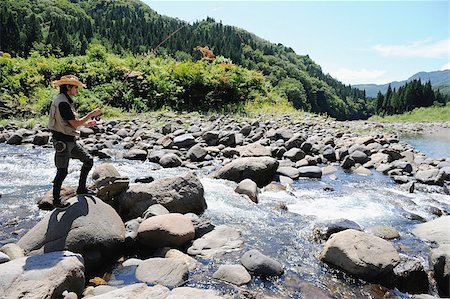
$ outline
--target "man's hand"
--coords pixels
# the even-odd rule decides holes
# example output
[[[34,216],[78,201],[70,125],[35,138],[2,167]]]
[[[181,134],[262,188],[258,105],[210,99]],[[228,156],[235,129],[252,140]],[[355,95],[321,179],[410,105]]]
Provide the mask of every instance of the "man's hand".
[[[86,124],[87,127],[92,127],[96,125],[98,123],[96,121],[92,120],[93,121],[88,121]]]
[[[93,110],[89,113],[91,119],[93,117],[99,116],[103,113],[102,112],[101,108],[97,108]]]

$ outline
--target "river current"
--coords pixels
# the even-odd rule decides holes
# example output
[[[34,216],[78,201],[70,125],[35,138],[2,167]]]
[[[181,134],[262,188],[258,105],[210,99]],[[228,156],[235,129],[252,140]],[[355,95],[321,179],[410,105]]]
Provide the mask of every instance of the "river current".
[[[212,273],[223,263],[237,263],[245,250],[254,248],[279,261],[285,267],[285,275],[279,278],[266,280],[255,278],[243,290],[286,298],[305,298],[304,290],[334,298],[375,298],[366,283],[350,278],[320,262],[318,257],[323,245],[313,240],[312,233],[315,225],[323,221],[344,218],[354,221],[364,229],[377,225],[388,225],[398,230],[401,237],[391,241],[400,253],[419,258],[428,270],[429,244],[416,238],[410,231],[421,222],[406,215],[417,215],[428,221],[437,217],[430,212],[429,206],[437,207],[446,213],[450,213],[450,196],[441,194],[409,193],[387,177],[372,170],[372,176],[362,176],[345,172],[336,164],[337,171],[323,176],[321,180],[303,179],[297,180],[289,190],[275,192],[271,191],[261,192],[258,205],[234,192],[236,183],[230,181],[210,179],[205,171],[197,171],[205,190],[205,197],[208,207],[205,214],[216,225],[225,224],[237,228],[241,233],[244,241],[243,250],[200,262],[204,266],[190,274],[188,286],[217,289],[224,293],[235,294],[242,290],[212,279]],[[53,162],[53,150],[49,148],[0,144],[0,245],[16,241],[40,220],[48,212],[39,210],[35,202],[51,188],[51,182],[55,174]],[[155,163],[132,161],[115,158],[106,162],[112,162],[122,176],[129,176],[131,183],[135,178],[149,176],[156,179],[177,175],[190,170],[181,168],[163,169]],[[134,277],[119,267],[112,270],[113,276],[111,282],[119,285],[133,282]],[[69,174],[64,183],[76,187],[81,163],[71,160]],[[411,298],[408,294],[391,289],[396,298]],[[94,163],[104,163],[97,159]],[[288,209],[279,209],[280,205]]]

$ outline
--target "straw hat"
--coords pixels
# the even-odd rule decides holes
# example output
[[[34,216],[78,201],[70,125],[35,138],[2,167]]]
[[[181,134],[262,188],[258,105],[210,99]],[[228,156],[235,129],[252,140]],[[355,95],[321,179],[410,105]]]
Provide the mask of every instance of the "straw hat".
[[[64,75],[58,80],[52,82],[52,84],[54,87],[58,87],[62,85],[66,85],[81,86],[85,88],[86,88],[86,85],[80,81],[79,80],[76,76],[72,75]]]

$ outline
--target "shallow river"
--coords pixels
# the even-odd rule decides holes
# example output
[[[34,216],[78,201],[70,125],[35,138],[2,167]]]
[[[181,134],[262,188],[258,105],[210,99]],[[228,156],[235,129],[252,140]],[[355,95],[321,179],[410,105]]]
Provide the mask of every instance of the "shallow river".
[[[280,278],[265,280],[256,278],[242,290],[289,298],[306,298],[306,291],[317,295],[324,294],[331,298],[373,298],[367,284],[350,278],[330,268],[317,259],[323,245],[312,240],[312,232],[315,225],[320,221],[342,218],[353,220],[364,229],[380,224],[392,226],[400,232],[401,237],[392,241],[399,253],[419,257],[427,269],[429,246],[411,234],[411,230],[419,221],[410,219],[407,215],[416,214],[427,220],[435,219],[426,206],[434,206],[450,214],[450,200],[448,195],[417,193],[411,194],[403,190],[388,178],[372,170],[373,175],[368,177],[345,173],[337,165],[338,171],[319,180],[306,179],[296,181],[291,190],[276,192],[262,192],[257,205],[234,193],[235,183],[227,181],[210,179],[201,171],[197,172],[205,189],[205,197],[208,207],[205,213],[215,225],[226,224],[241,230],[245,246],[241,251],[229,253],[223,256],[207,260],[200,260],[204,266],[190,274],[189,286],[218,289],[223,293],[237,294],[238,289],[210,278],[219,265],[227,262],[237,263],[241,255],[248,249],[255,248],[281,262],[285,268],[285,274]],[[17,241],[28,229],[32,227],[48,212],[38,210],[35,201],[50,189],[55,170],[53,164],[53,150],[46,148],[36,148],[0,144],[0,226],[0,244]],[[131,181],[138,177],[151,176],[156,179],[180,174],[184,169],[162,169],[154,163],[112,159],[113,163],[121,175],[130,177]],[[113,271],[112,284],[126,284],[134,281],[134,276],[118,266]],[[72,160],[68,176],[64,183],[76,187],[81,164]],[[399,298],[409,298],[409,295],[395,290],[390,290]],[[324,183],[332,187],[335,191],[323,191]],[[278,208],[281,204],[287,206],[288,212]]]

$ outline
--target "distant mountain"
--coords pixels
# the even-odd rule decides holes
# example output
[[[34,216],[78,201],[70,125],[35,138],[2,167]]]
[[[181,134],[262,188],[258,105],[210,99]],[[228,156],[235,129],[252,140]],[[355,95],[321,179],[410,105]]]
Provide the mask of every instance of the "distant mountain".
[[[401,86],[405,85],[405,83],[415,80],[419,80],[420,79],[422,83],[426,83],[427,81],[431,81],[432,87],[434,90],[438,89],[444,94],[450,94],[450,70],[442,70],[444,71],[419,72],[415,74],[406,80],[400,81],[395,81],[385,84],[380,85],[374,84],[362,84],[352,85],[352,87],[366,91],[366,97],[376,97],[379,91],[383,94],[385,94],[390,83],[392,89],[397,89]]]

